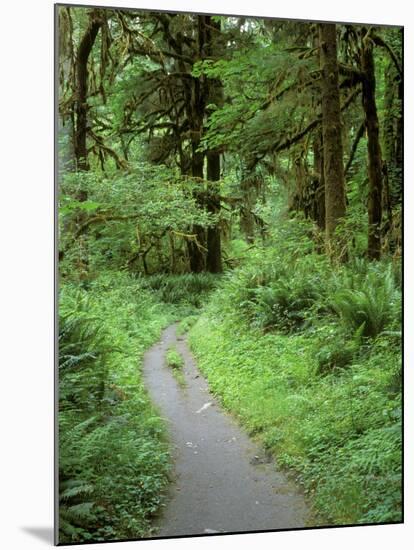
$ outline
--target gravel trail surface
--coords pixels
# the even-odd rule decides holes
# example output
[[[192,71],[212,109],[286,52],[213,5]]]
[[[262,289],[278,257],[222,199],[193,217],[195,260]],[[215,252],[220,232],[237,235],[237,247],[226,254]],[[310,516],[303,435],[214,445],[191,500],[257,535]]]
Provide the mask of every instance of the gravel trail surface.
[[[164,329],[161,340],[146,353],[144,360],[144,380],[150,396],[167,422],[173,450],[174,473],[165,508],[156,520],[157,532],[155,536],[174,536],[231,532],[243,532],[304,527],[306,524],[309,512],[302,496],[293,482],[277,469],[275,464],[256,443],[251,440],[230,414],[223,410],[210,392],[206,381],[197,368],[184,337],[176,337],[176,325]],[[175,345],[185,361],[183,369],[185,388],[179,385],[165,361],[165,354],[170,345]]]

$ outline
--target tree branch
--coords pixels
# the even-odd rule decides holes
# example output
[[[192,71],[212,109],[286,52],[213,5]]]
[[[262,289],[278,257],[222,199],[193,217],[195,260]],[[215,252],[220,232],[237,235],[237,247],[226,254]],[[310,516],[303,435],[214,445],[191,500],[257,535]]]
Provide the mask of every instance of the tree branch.
[[[360,140],[362,137],[364,133],[365,127],[365,122],[363,121],[359,127],[350,151],[349,158],[346,165],[344,172],[344,173],[346,177],[349,170],[354,159],[355,154]]]
[[[401,66],[395,53],[389,45],[379,36],[375,34],[372,34],[371,37],[375,44],[379,46],[384,48],[389,54],[402,80],[403,77],[403,71]]]
[[[98,223],[105,223],[109,221],[123,221],[128,220],[135,219],[141,216],[141,214],[134,213],[136,214],[124,215],[107,215],[103,214],[95,216],[89,219],[80,226],[74,235],[73,239],[75,240],[79,238],[86,230],[90,225]]]
[[[118,168],[124,169],[128,169],[128,163],[117,154],[114,150],[109,147],[104,143],[103,139],[96,134],[89,128],[88,133],[94,140],[97,146],[103,151],[108,154],[114,159],[116,164]]]
[[[320,114],[319,116],[310,123],[302,130],[292,137],[287,139],[283,142],[276,145],[269,150],[272,152],[279,152],[288,148],[302,139],[306,135],[315,128],[322,122],[322,118]],[[348,108],[350,104],[354,101],[361,91],[359,87],[358,89],[351,93],[348,97],[344,102],[341,108],[341,112]]]

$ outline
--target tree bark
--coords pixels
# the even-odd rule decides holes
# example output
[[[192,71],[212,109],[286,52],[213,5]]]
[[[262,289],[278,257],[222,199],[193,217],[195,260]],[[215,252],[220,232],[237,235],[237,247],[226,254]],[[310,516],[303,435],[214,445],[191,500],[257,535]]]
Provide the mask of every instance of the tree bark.
[[[195,240],[187,240],[187,246],[189,255],[190,269],[192,273],[199,273],[205,270],[205,259],[203,249],[205,245],[205,231],[203,227],[195,223],[192,228],[192,232],[195,236]],[[193,152],[192,157],[192,162],[191,166],[192,170],[192,176],[198,180],[200,185],[204,177],[203,169],[204,159],[204,154],[195,151],[199,144],[199,140],[193,138],[192,147]],[[200,208],[204,208],[204,202],[201,198],[201,194],[196,192],[195,196]]]
[[[382,211],[382,165],[381,150],[379,138],[379,126],[375,95],[375,71],[373,51],[373,44],[369,37],[364,37],[361,54],[361,67],[364,74],[362,85],[363,89],[362,99],[365,116],[365,123],[367,132],[368,144],[368,172],[369,182],[368,205],[368,257],[372,259],[379,259],[381,255],[381,233]]]
[[[396,129],[396,179],[396,191],[393,198],[394,204],[401,204],[403,199],[403,158],[404,136],[403,106],[404,96],[404,87],[403,80],[399,80],[398,85],[398,111]]]
[[[74,149],[76,164],[76,169],[85,171],[89,169],[87,146],[86,140],[87,134],[87,116],[88,108],[87,104],[88,88],[88,60],[99,30],[104,22],[95,9],[90,14],[90,18],[88,26],[81,40],[77,51],[76,62],[76,76],[77,82],[75,112],[75,121],[76,123],[74,135]]]
[[[398,103],[400,100],[400,79],[394,64],[390,61],[385,70],[384,118],[383,121],[383,145],[384,159],[386,164],[388,177],[391,204],[394,206],[400,203],[402,198],[402,118]]]
[[[213,183],[220,180],[220,154],[215,152],[209,152],[207,155],[207,179],[212,182],[209,186],[207,208],[210,213],[214,215],[218,215],[220,211],[220,202],[218,186]],[[206,270],[212,273],[222,273],[221,236],[220,228],[218,224],[207,228],[207,245]]]
[[[243,232],[248,243],[253,243],[255,236],[255,219],[252,211],[257,199],[257,178],[255,173],[255,169],[258,161],[255,156],[251,156],[251,157],[243,161],[241,173],[241,179],[240,186],[243,198],[243,203],[240,212],[240,230]]]
[[[88,94],[88,60],[100,28],[103,24],[103,20],[98,11],[94,9],[89,14],[89,21],[88,26],[83,35],[79,44],[76,55],[76,83],[74,112],[73,145],[75,161],[75,169],[78,171],[88,171],[89,169],[87,146],[88,108],[87,104]],[[89,269],[89,258],[88,243],[86,238],[82,238],[79,243],[80,247],[80,257],[78,266],[82,277],[86,277]],[[86,219],[86,212],[79,212],[75,218],[75,222],[78,227],[82,226]],[[83,202],[87,200],[88,196],[87,190],[81,188],[78,192],[76,197],[79,201]]]
[[[325,189],[324,166],[322,131],[318,130],[314,133],[313,142],[313,150],[314,158],[313,160],[314,164],[313,168],[315,176],[315,191],[313,209],[313,218],[321,231],[325,231]]]
[[[212,214],[218,216],[220,212],[220,191],[219,186],[216,182],[220,181],[220,153],[217,151],[208,151],[207,156],[207,180],[212,183],[208,183],[208,189],[207,210]],[[214,225],[207,228],[207,241],[206,270],[212,273],[222,273],[221,233],[219,222]],[[220,49],[219,39],[220,35],[220,23],[212,20],[210,16],[205,16],[206,32],[206,51],[208,56],[212,57],[216,56]],[[210,78],[207,81],[208,104],[214,104],[219,108],[223,103],[223,88],[220,80]]]
[[[200,144],[204,120],[206,100],[206,86],[204,77],[197,78],[191,77],[186,85],[188,91],[186,109],[187,116],[191,130],[191,148],[192,152],[191,165],[191,174],[201,187],[204,177],[204,153],[197,150]],[[204,271],[205,267],[205,255],[203,251],[205,247],[206,242],[205,229],[197,224],[193,226],[192,231],[195,236],[195,241],[187,241],[187,245],[191,272],[198,273]],[[197,48],[194,61],[203,59],[206,40],[206,31],[205,16],[197,16]],[[205,208],[202,193],[195,191],[195,197],[201,209]]]
[[[389,62],[386,67],[384,73],[385,88],[384,95],[384,108],[383,131],[384,159],[387,164],[388,172],[391,180],[391,176],[396,158],[395,159],[396,145],[396,130],[395,119],[393,111],[395,100],[396,85],[395,84],[396,70],[393,63]]]
[[[322,125],[325,191],[326,241],[328,252],[339,252],[334,234],[339,221],[345,216],[346,209],[343,158],[342,129],[337,54],[336,31],[336,24],[320,24],[319,28],[320,34],[320,48],[322,68],[321,96],[322,114]]]

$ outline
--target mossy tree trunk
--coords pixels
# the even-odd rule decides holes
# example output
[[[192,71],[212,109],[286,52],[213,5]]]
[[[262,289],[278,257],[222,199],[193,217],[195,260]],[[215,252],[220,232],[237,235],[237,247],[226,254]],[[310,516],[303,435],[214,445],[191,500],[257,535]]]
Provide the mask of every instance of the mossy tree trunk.
[[[368,257],[372,259],[379,259],[381,255],[381,233],[382,211],[382,190],[383,185],[382,176],[382,161],[381,148],[379,138],[379,125],[375,95],[375,69],[373,51],[373,43],[367,35],[363,40],[361,52],[361,66],[363,73],[362,87],[363,89],[363,104],[368,143],[368,172],[369,182],[368,205]]]
[[[221,175],[220,170],[220,151],[213,150],[207,152],[207,178],[208,182],[207,203],[207,210],[213,215],[218,217],[221,209],[220,200],[220,187],[218,183]],[[207,239],[206,270],[212,273],[218,273],[222,272],[221,234],[219,220],[214,225],[207,228]],[[207,55],[214,58],[221,54],[220,33],[220,22],[213,21],[210,15],[205,17],[206,33],[206,38],[207,42],[206,47]],[[208,78],[207,83],[208,103],[221,107],[223,103],[223,89],[221,81],[218,79]]]
[[[88,25],[81,39],[77,50],[75,71],[76,77],[76,87],[74,91],[75,100],[74,109],[74,117],[73,146],[75,161],[75,169],[78,171],[88,171],[90,167],[88,160],[87,138],[88,126],[88,84],[89,78],[88,63],[91,52],[99,31],[103,23],[103,19],[98,10],[93,9],[89,13],[89,20]],[[87,236],[87,231],[84,231],[82,236],[79,241],[79,261],[78,266],[81,278],[87,277],[89,269],[89,256]],[[87,189],[81,188],[78,192],[76,198],[81,202],[87,201],[88,196]],[[76,215],[75,223],[79,227],[86,221],[86,212],[81,212]]]
[[[253,211],[258,193],[258,178],[255,171],[258,161],[256,157],[253,155],[242,161],[241,177],[240,186],[243,200],[240,211],[240,229],[244,235],[247,242],[252,243],[255,237],[255,221]]]
[[[398,104],[402,99],[401,95],[402,89],[400,78],[393,62],[390,61],[385,70],[384,116],[383,123],[383,144],[384,160],[386,164],[390,193],[390,198],[392,206],[399,204],[402,198],[402,119],[400,106]]]
[[[192,228],[192,234],[194,235],[194,239],[186,241],[189,255],[190,270],[194,273],[199,273],[205,270],[205,257],[203,250],[205,247],[205,229],[201,226],[195,223]],[[191,174],[201,188],[204,177],[204,172],[203,168],[204,164],[204,154],[197,151],[198,150],[200,139],[193,135],[192,142]],[[195,197],[201,209],[204,208],[204,202],[201,192],[195,192]],[[199,126],[198,135],[202,132]]]
[[[88,99],[88,60],[98,33],[103,23],[103,19],[97,10],[90,11],[88,26],[81,40],[77,51],[76,60],[76,88],[75,95],[76,99],[75,108],[74,150],[77,170],[89,170],[87,145],[88,109],[87,101]]]
[[[207,91],[204,75],[198,78],[192,77],[188,82],[187,87],[189,91],[188,100],[186,107],[187,117],[190,126],[192,156],[191,161],[191,174],[200,190],[195,192],[195,197],[201,209],[205,208],[205,201],[203,197],[204,175],[204,152],[199,151],[199,149],[203,127],[206,103],[206,95]],[[202,226],[195,224],[192,229],[192,233],[195,235],[194,240],[189,240],[187,245],[189,254],[190,270],[196,274],[205,270],[205,264],[206,232]],[[206,27],[205,16],[197,16],[197,42],[194,61],[203,60],[206,41]]]
[[[322,131],[318,129],[313,136],[313,161],[314,183],[313,212],[313,218],[321,231],[325,231],[325,191],[324,168],[323,143],[322,136]]]
[[[343,155],[342,132],[337,52],[336,24],[319,24],[320,40],[320,50],[322,69],[321,96],[322,114],[322,126],[324,177],[325,187],[325,213],[326,243],[328,252],[338,254],[344,257],[344,251],[338,248],[338,242],[335,236],[335,231],[340,220],[344,218],[346,210],[344,169],[343,164]]]
[[[216,215],[220,214],[220,206],[219,187],[213,183],[220,180],[220,154],[215,152],[209,152],[207,155],[207,178],[209,181],[209,188],[207,204],[207,208],[210,213]],[[207,228],[207,245],[206,270],[212,273],[218,273],[222,272],[221,237],[219,222],[214,225]]]
[[[318,126],[314,132],[312,137],[313,161],[313,171],[312,184],[313,194],[312,217],[323,234],[326,230],[326,222],[325,191],[324,164],[322,126]],[[313,46],[320,49],[320,34],[316,28],[313,34]],[[321,108],[321,92],[318,86],[314,103],[316,108]]]

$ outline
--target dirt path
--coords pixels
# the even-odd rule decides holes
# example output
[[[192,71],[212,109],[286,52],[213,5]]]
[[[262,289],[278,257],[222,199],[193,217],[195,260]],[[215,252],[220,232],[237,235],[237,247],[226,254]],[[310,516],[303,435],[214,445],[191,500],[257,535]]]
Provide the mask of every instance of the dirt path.
[[[246,435],[231,416],[221,408],[209,391],[207,383],[197,368],[184,338],[176,336],[175,326],[171,325],[163,332],[162,339],[146,353],[144,361],[144,379],[152,400],[158,407],[162,416],[167,420],[172,443],[175,463],[175,480],[171,485],[165,510],[155,524],[160,528],[156,536],[174,536],[220,532],[236,532],[304,527],[309,513],[302,497],[294,486],[283,474],[275,469],[275,464],[267,459],[260,448]],[[174,343],[185,360],[184,373],[187,387],[181,388],[164,362],[165,351]]]

